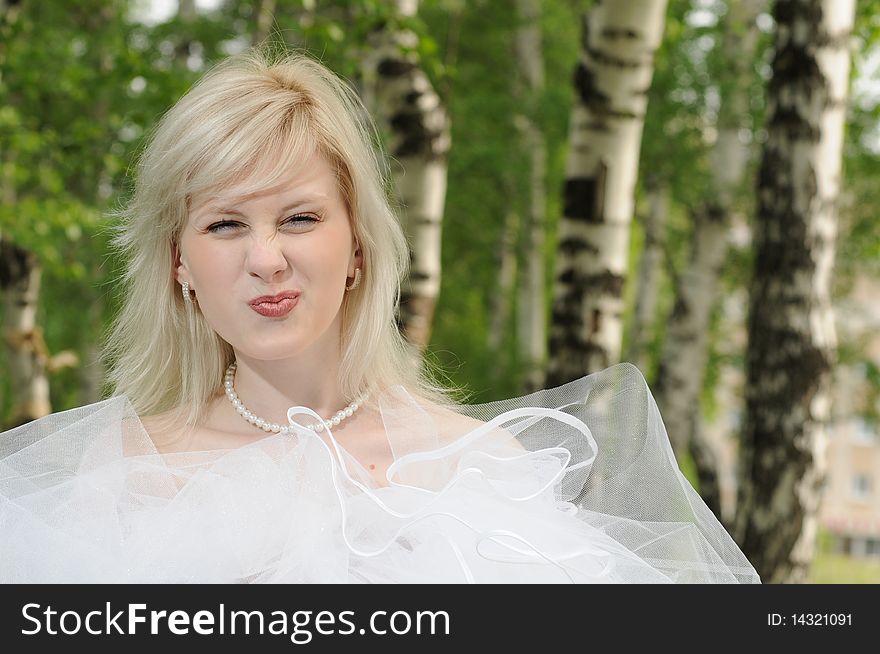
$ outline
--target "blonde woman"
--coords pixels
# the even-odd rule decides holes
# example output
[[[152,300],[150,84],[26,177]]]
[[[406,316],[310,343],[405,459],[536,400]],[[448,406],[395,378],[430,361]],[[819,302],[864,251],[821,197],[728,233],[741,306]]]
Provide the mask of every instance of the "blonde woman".
[[[322,65],[302,55],[271,56],[255,51],[226,60],[205,76],[163,117],[139,163],[134,195],[121,214],[114,243],[126,258],[122,306],[104,348],[114,393],[105,401],[47,417],[0,435],[0,582],[756,582],[755,571],[678,470],[649,390],[636,368],[624,364],[546,392],[480,406],[457,406],[427,378],[396,327],[395,309],[408,256],[404,236],[386,198],[386,175],[370,121],[352,90]]]

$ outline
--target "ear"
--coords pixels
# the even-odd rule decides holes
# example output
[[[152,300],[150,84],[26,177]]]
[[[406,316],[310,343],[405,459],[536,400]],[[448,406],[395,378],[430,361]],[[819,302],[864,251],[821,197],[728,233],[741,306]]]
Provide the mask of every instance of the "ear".
[[[180,250],[179,243],[172,242],[172,271],[175,278],[178,283],[181,284],[185,281],[190,283],[192,286],[192,278],[189,273],[188,267],[182,257]]]
[[[354,277],[356,268],[360,268],[363,269],[363,255],[359,244],[356,239],[353,238],[352,252],[349,260],[348,271],[348,277]]]

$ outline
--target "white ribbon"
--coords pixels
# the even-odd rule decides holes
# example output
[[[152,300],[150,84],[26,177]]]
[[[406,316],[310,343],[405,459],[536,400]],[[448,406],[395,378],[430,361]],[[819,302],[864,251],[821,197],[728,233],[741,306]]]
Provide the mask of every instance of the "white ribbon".
[[[539,454],[563,455],[564,465],[534,493],[518,497],[501,492],[488,480],[493,489],[507,499],[518,502],[530,501],[555,485],[568,471],[590,466],[596,458],[597,444],[587,425],[577,418],[558,409],[535,407],[515,409],[504,412],[450,444],[425,452],[410,453],[395,460],[388,468],[386,477],[392,486],[412,490],[432,496],[422,508],[410,513],[402,513],[391,508],[371,489],[352,477],[348,470],[338,442],[333,435],[330,424],[309,407],[295,406],[287,410],[288,422],[293,429],[303,435],[316,437],[330,456],[332,477],[342,515],[342,537],[350,551],[359,556],[372,557],[380,555],[388,549],[406,529],[421,520],[435,516],[449,517],[462,524],[480,536],[477,545],[477,553],[487,560],[512,563],[510,559],[489,556],[481,550],[480,543],[492,541],[523,557],[546,561],[561,570],[570,581],[574,582],[568,568],[560,561],[586,554],[601,558],[608,555],[606,551],[586,545],[564,555],[551,556],[518,534],[503,529],[484,531],[449,511],[425,511],[467,474],[485,475],[482,469],[472,467],[461,470],[438,492],[392,481],[395,471],[408,464],[441,459],[457,452],[504,424],[520,418],[532,418],[532,423],[544,418],[551,418],[573,427],[587,439],[592,452],[589,458],[569,468],[571,451],[560,447],[548,448],[511,457],[499,457],[482,453],[487,458],[499,462],[532,458]],[[407,520],[383,546],[374,550],[360,549],[350,542],[346,530],[348,519],[345,496],[339,480],[340,471],[346,480],[355,486],[385,512],[394,517]],[[314,430],[307,428],[292,418],[298,414],[306,414],[315,418],[324,426],[336,456]],[[473,575],[457,545],[446,536],[469,584],[474,582]],[[501,539],[514,540],[525,545],[528,549],[517,547]],[[608,574],[607,563],[599,574]],[[571,507],[566,507],[566,513],[572,513]]]

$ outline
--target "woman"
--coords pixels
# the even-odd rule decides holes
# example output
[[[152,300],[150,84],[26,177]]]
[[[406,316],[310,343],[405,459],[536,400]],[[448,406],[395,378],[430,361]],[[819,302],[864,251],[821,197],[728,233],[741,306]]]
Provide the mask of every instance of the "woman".
[[[0,435],[0,581],[176,582],[757,582],[755,571],[678,470],[654,402],[637,368],[623,364],[552,390],[483,406],[457,407],[423,373],[397,330],[394,312],[407,259],[405,238],[388,205],[372,127],[354,93],[323,66],[300,55],[272,61],[256,51],[226,61],[203,78],[162,120],[140,161],[133,199],[122,213],[115,244],[126,258],[123,305],[105,346],[113,393],[108,400],[44,418]]]

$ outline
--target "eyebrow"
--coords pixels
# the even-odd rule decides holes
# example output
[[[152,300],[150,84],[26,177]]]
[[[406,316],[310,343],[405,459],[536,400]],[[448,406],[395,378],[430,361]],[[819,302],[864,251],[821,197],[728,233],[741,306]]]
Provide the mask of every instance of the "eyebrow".
[[[314,196],[306,196],[282,208],[279,213],[283,214],[299,207],[321,201],[325,197],[316,195]],[[247,218],[246,214],[234,208],[228,207],[210,207],[207,212],[209,214],[216,214],[237,216]]]
[[[234,209],[230,208],[216,208],[212,207],[206,213],[210,214],[233,215],[240,216],[244,217],[244,214]]]

